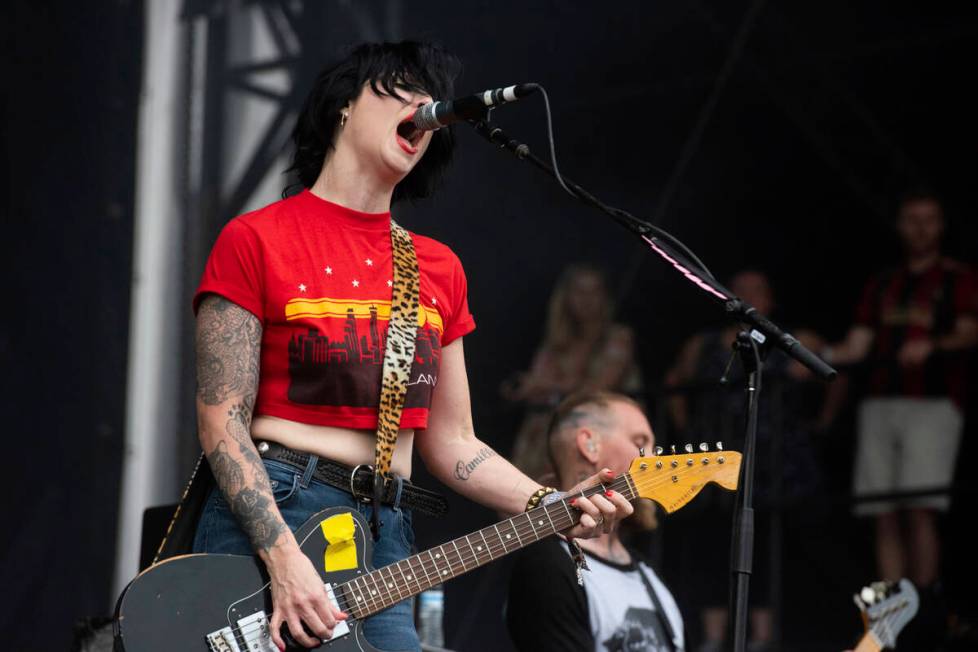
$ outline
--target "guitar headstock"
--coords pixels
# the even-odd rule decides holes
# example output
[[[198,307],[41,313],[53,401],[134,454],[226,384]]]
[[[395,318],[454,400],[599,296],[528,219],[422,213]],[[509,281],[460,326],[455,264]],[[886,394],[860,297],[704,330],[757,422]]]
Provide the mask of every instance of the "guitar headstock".
[[[919,597],[913,584],[908,579],[901,579],[899,583],[875,582],[863,588],[853,599],[862,613],[867,632],[873,636],[881,648],[895,648],[897,636],[917,612],[919,605]]]
[[[628,472],[638,495],[656,501],[668,514],[678,510],[694,498],[707,483],[713,482],[730,491],[737,488],[742,455],[738,452],[723,450],[720,442],[712,452],[708,444],[702,443],[696,448],[691,444],[686,444],[683,453],[677,453],[675,446],[671,447],[671,454],[664,456],[662,447],[657,447],[653,456],[634,458]]]

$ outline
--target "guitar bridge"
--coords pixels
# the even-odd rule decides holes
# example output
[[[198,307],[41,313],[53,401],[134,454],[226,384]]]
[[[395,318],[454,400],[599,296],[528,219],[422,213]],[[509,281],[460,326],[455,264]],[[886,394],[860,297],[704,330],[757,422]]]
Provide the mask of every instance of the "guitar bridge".
[[[206,635],[209,650],[212,652],[241,652],[231,627],[226,627]]]
[[[270,636],[267,614],[263,611],[258,611],[237,621],[237,637],[232,627],[225,627],[212,633],[207,634],[206,638],[210,652],[279,652]],[[324,643],[349,634],[349,625],[344,621],[338,621],[333,630],[332,637],[322,642]],[[331,584],[326,583],[325,587],[329,600],[337,610],[341,610]],[[239,644],[239,640],[245,644],[244,649]]]

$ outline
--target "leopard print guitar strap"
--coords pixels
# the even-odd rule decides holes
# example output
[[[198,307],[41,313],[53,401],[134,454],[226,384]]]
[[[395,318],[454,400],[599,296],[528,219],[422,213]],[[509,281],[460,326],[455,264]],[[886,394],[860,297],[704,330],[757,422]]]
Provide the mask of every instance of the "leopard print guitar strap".
[[[379,405],[374,472],[374,504],[378,505],[385,481],[389,473],[414,359],[420,298],[419,269],[413,243],[410,233],[391,219],[391,232],[393,271],[392,302],[382,369],[382,381]],[[379,533],[378,509],[374,509],[374,537]]]

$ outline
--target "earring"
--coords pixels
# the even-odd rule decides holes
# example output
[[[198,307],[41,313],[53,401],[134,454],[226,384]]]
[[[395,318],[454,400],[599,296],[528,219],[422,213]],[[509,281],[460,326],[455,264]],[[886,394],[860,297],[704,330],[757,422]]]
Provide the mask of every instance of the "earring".
[[[346,112],[342,112],[341,114],[340,125],[341,127],[345,127],[346,122],[348,118],[348,113]]]

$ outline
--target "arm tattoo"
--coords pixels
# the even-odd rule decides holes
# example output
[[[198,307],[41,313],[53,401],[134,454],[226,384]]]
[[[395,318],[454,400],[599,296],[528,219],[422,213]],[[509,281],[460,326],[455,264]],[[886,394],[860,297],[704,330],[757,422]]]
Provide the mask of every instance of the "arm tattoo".
[[[223,439],[207,456],[218,485],[221,489],[232,512],[248,536],[251,543],[255,550],[268,550],[276,544],[281,533],[285,531],[286,526],[279,515],[272,508],[274,502],[267,474],[262,467],[260,475],[255,475],[250,486],[245,483],[243,470],[240,464],[228,453]]]
[[[229,409],[224,429],[228,437],[221,439],[207,456],[217,483],[233,513],[256,551],[271,549],[287,528],[276,508],[267,472],[251,440],[250,425],[258,385],[262,328],[260,321],[248,311],[217,295],[206,297],[198,312],[196,341],[198,397],[204,405],[217,406],[233,398],[234,402]],[[237,443],[237,454],[232,454],[233,445]]]
[[[255,478],[262,478],[267,477],[267,473],[259,455],[251,441],[250,432],[251,411],[243,404],[234,404],[228,412],[229,418],[226,424],[226,430],[233,440],[237,442],[241,453],[250,466]]]
[[[242,464],[229,453],[226,441],[222,439],[207,456],[217,482],[237,520],[249,537],[252,545],[256,550],[267,550],[276,544],[280,535],[287,527],[273,506],[274,501],[268,476],[260,457],[251,442],[249,433],[250,421],[250,410],[243,404],[234,404],[227,413],[229,417],[225,429],[232,439],[237,442],[240,456],[251,470],[251,484],[246,482]]]
[[[480,464],[486,460],[496,455],[495,451],[488,447],[483,447],[473,459],[467,463],[462,460],[458,460],[455,469],[454,475],[458,480],[467,481],[471,475]]]
[[[254,315],[237,305],[217,295],[209,295],[203,301],[198,311],[196,344],[198,396],[205,405],[217,405],[236,395],[243,395],[250,411],[258,386],[262,325]]]
[[[226,443],[222,439],[207,457],[216,480],[226,496],[237,494],[244,486],[244,476],[240,465],[228,454]]]

